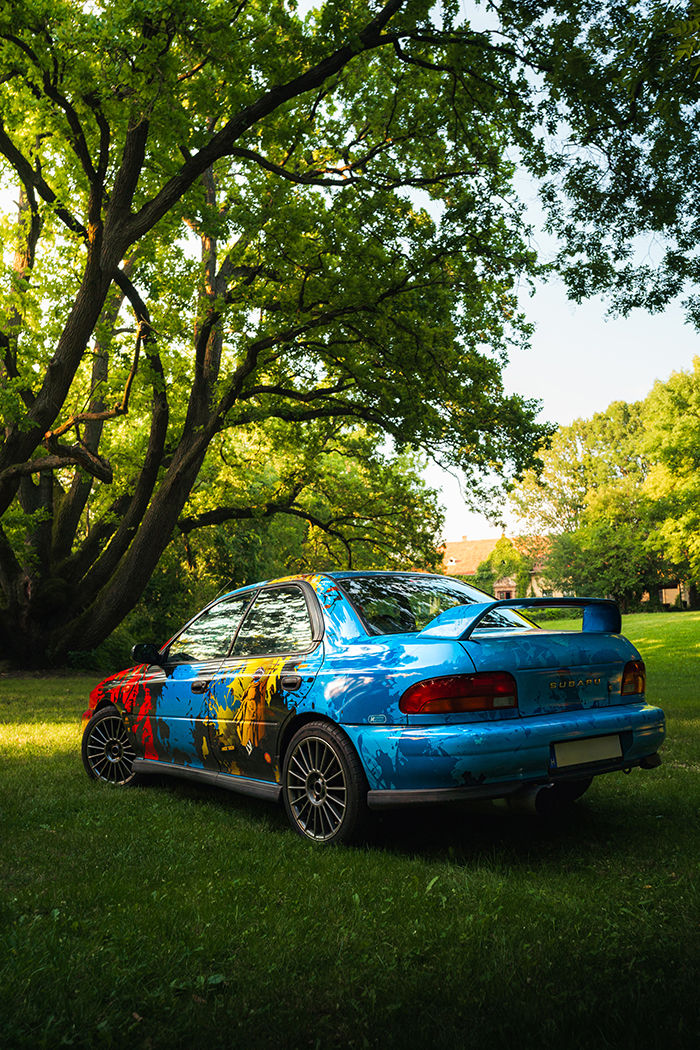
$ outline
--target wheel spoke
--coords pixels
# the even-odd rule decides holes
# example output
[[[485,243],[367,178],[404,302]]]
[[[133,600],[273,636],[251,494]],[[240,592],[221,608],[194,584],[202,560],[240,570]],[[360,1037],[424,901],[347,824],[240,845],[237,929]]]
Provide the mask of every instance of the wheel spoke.
[[[290,792],[290,804],[295,807],[300,807],[305,804],[307,805],[311,805],[305,790],[299,790],[297,789],[293,795]]]
[[[324,838],[328,837],[328,834],[332,833],[333,828],[329,821],[325,810],[325,806],[322,805],[317,808],[321,833],[319,837]],[[328,830],[326,829],[326,825],[328,825]]]
[[[345,803],[334,800],[327,796],[325,802],[325,806],[333,815],[336,821],[336,824],[341,822],[346,806],[345,808]]]
[[[300,759],[297,753],[296,753],[291,757],[290,768],[292,762],[296,764],[299,768],[301,770],[301,774],[293,774],[305,782],[307,776],[310,771],[308,767],[305,768]],[[291,768],[290,769],[290,774],[292,773]]]
[[[120,716],[112,714],[99,719],[94,725],[89,726],[84,753],[89,767],[95,778],[111,784],[124,784],[133,778],[133,764],[136,754],[130,737]]]
[[[337,822],[332,821],[325,806],[321,806],[319,809],[319,816],[321,827],[322,837],[326,838],[333,833],[337,826]]]
[[[298,741],[287,762],[285,787],[288,805],[293,819],[300,831],[306,836],[318,841],[325,841],[334,837],[343,823],[347,810],[348,798],[345,769],[337,751],[330,742],[319,736],[308,736]]]
[[[304,822],[307,819],[305,815],[312,809],[312,803],[305,794],[293,804],[297,807],[297,811],[300,821]]]
[[[95,726],[91,734],[91,740],[96,738],[99,744],[103,744],[107,742],[108,738],[105,732],[105,728],[103,723]]]
[[[296,756],[299,766],[303,771],[305,776],[311,772],[313,768],[313,764],[307,748],[303,747],[298,749]]]
[[[319,766],[320,771],[328,781],[328,770],[333,767],[334,761],[337,763],[336,757],[333,751],[329,747],[326,751],[325,762]]]

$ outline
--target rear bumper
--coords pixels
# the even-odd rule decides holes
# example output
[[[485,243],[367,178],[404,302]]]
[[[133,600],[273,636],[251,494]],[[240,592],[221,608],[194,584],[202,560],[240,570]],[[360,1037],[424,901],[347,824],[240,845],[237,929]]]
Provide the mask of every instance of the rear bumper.
[[[457,725],[402,727],[342,725],[360,756],[369,784],[368,802],[372,807],[450,800],[504,797],[527,785],[600,774],[616,770],[658,764],[654,758],[665,736],[664,712],[650,705],[639,704],[518,719]],[[555,763],[554,744],[612,735],[620,736],[621,757],[557,768]]]
[[[632,762],[621,760],[580,765],[565,772],[553,773],[546,778],[511,781],[457,788],[410,790],[370,790],[366,798],[370,809],[383,809],[424,804],[437,804],[455,802],[465,802],[505,798],[517,795],[530,788],[575,779],[582,779],[604,773],[622,770],[628,771],[636,766],[645,769],[657,768],[661,763],[661,758],[657,753]]]

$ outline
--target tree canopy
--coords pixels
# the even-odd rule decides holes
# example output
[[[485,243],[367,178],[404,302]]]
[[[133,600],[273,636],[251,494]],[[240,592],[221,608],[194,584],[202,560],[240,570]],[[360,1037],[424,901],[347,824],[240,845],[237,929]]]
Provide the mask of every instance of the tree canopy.
[[[516,592],[514,596],[519,598],[526,597],[530,588],[534,559],[525,542],[515,543],[503,535],[496,543],[488,557],[479,564],[472,580],[476,586],[490,593],[494,593],[495,585],[502,579],[514,579]]]
[[[283,483],[279,490],[230,483],[211,508],[194,488],[230,450],[264,445],[260,429],[279,424],[294,451],[354,440],[357,429],[378,449],[419,447],[462,470],[476,499],[488,490],[483,478],[509,479],[529,465],[546,428],[535,422],[536,404],[504,394],[500,372],[508,347],[528,337],[515,295],[516,281],[536,268],[511,191],[510,145],[527,140],[532,119],[520,56],[488,31],[473,30],[453,0],[436,9],[423,0],[330,0],[303,17],[284,0],[8,0],[0,14],[0,178],[17,203],[3,218],[3,299],[0,309],[0,397],[4,427],[0,455],[0,646],[23,660],[61,660],[69,650],[97,645],[133,607],[176,529],[190,530],[215,509],[234,520],[285,511],[314,517],[318,492]],[[341,547],[357,543],[356,520],[336,538]]]
[[[529,470],[513,493],[513,505],[528,529],[550,535],[552,541],[545,573],[556,586],[576,593],[615,597],[625,609],[639,601],[645,591],[653,597],[660,586],[682,580],[689,586],[691,602],[696,603],[700,576],[700,357],[696,357],[690,370],[672,374],[667,381],[656,383],[644,401],[633,403],[616,402],[588,420],[578,420],[556,431],[549,448],[542,451],[544,469],[539,477]]]
[[[622,487],[631,491],[639,487],[646,477],[648,465],[642,438],[643,426],[640,403],[613,402],[605,412],[596,413],[589,419],[577,419],[567,426],[559,427],[542,453],[542,470],[528,470],[511,495],[512,504],[528,531],[555,534],[575,531],[581,524],[591,503],[604,501],[611,488],[617,492]]]
[[[678,574],[691,584],[693,602],[697,604],[697,592],[700,587],[700,357],[695,356],[692,370],[675,373],[665,382],[656,382],[645,403],[645,444],[647,455],[654,458],[644,490],[661,510],[657,527],[649,542],[656,550],[661,551],[676,565]]]
[[[532,0],[501,0],[494,4],[503,34],[529,56],[536,74],[541,132],[535,148],[526,151],[525,161],[543,181],[543,196],[551,230],[558,235],[557,270],[564,276],[570,295],[578,300],[596,293],[607,294],[614,310],[624,314],[637,306],[654,312],[683,295],[688,318],[695,327],[700,327],[700,256],[700,174],[699,125],[700,80],[697,76],[698,3],[659,3],[654,0]]]

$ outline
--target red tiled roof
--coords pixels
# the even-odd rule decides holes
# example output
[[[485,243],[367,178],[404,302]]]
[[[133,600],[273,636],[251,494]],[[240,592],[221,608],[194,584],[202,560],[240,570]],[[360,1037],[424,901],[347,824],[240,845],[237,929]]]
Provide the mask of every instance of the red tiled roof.
[[[464,538],[459,541],[449,541],[444,544],[443,553],[443,571],[450,575],[474,575],[481,563],[487,559],[499,541],[497,538],[477,540],[468,540]],[[510,540],[516,549],[534,556],[535,561],[533,572],[541,572],[544,556],[549,546],[549,541],[544,537],[520,537]]]
[[[443,568],[446,573],[452,575],[473,575],[480,564],[488,558],[499,539],[468,540],[464,539],[460,541],[446,542],[444,546],[443,563]]]

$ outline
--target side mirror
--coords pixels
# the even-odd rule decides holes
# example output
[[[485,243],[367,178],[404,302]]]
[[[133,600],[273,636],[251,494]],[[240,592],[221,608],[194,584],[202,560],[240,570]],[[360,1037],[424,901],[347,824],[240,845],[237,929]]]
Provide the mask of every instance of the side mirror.
[[[145,643],[138,643],[133,646],[132,651],[132,658],[135,664],[163,665],[163,659],[160,653],[158,646],[150,642]]]

